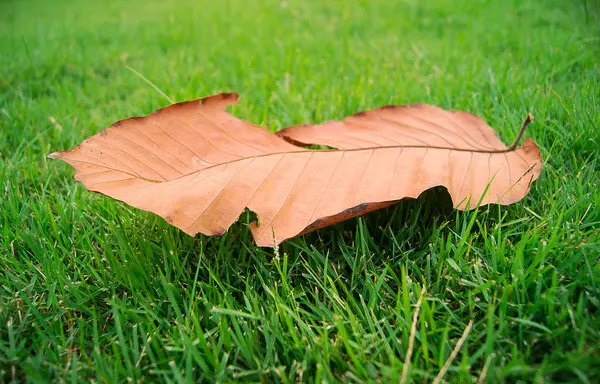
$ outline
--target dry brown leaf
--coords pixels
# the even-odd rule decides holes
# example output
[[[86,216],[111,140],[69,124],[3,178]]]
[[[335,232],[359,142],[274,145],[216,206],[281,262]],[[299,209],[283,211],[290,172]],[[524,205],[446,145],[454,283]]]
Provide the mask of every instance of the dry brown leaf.
[[[228,114],[224,109],[237,101],[237,93],[225,93],[198,100],[178,103],[156,111],[148,116],[126,119],[85,140],[74,149],[49,155],[64,160],[76,169],[76,177],[87,189],[107,195],[137,208],[156,213],[188,234],[220,235],[234,223],[246,207],[257,214],[260,225],[251,223],[252,233],[258,246],[271,246],[282,241],[392,204],[404,198],[416,198],[424,191],[436,186],[446,186],[457,209],[467,209],[491,203],[510,204],[520,200],[528,193],[531,183],[540,175],[542,164],[539,148],[530,138],[520,148],[506,147],[493,130],[479,118],[466,112],[449,111],[423,104],[385,107],[355,114],[340,122],[289,127],[275,134]],[[293,144],[322,144],[339,150],[309,150]]]

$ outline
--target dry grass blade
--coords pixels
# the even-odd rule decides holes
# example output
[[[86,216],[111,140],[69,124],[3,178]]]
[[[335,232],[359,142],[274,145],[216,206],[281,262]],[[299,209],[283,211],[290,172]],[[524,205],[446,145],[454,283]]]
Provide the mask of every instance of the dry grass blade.
[[[85,140],[74,149],[51,154],[75,166],[77,179],[90,190],[102,193],[138,208],[156,213],[188,234],[219,235],[226,231],[246,207],[255,212],[261,224],[252,223],[251,228],[257,245],[270,247],[282,241],[392,204],[404,198],[416,198],[424,191],[436,186],[446,186],[457,209],[473,208],[468,202],[511,204],[523,198],[541,171],[540,149],[528,138],[521,148],[504,146],[494,131],[476,116],[463,112],[449,111],[423,104],[385,107],[356,114],[344,120],[317,125],[293,126],[275,134],[228,114],[224,108],[237,101],[237,94],[225,93],[198,100],[174,104],[144,117],[126,119]],[[313,151],[297,145],[311,143],[328,145],[338,149]]]
[[[451,365],[460,350],[466,339],[471,329],[473,324],[473,320],[470,320],[461,337],[458,341],[444,365],[432,383],[433,384],[439,384],[443,378],[448,369]]]
[[[414,348],[414,342],[416,334],[416,330],[418,317],[423,298],[426,292],[426,288],[423,284],[421,291],[413,316],[410,335],[409,338],[409,342],[406,356],[402,372],[400,384],[404,384],[407,380],[409,367],[411,363],[412,352]]]
[[[494,354],[492,354],[488,356],[486,360],[483,368],[477,381],[477,384],[483,384],[485,379],[486,378],[489,367],[494,356]]]

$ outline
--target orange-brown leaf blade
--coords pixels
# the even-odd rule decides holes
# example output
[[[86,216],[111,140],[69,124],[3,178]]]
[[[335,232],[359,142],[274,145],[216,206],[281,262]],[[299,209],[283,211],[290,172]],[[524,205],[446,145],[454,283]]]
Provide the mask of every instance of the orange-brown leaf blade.
[[[456,208],[463,209],[491,203],[510,204],[523,198],[541,171],[540,149],[528,138],[523,147],[510,151],[498,138],[495,132],[480,119],[465,112],[453,112],[426,105],[387,107],[356,114],[340,122],[290,127],[276,135],[226,113],[225,107],[237,101],[237,94],[220,94],[200,100],[175,104],[157,111],[146,117],[126,119],[85,140],[74,149],[53,154],[76,168],[76,178],[90,190],[102,193],[135,207],[155,213],[189,234],[217,235],[224,233],[247,207],[257,214],[261,224],[252,223],[251,227],[256,243],[261,246],[271,246],[284,240],[391,204],[401,199],[418,197],[425,190],[440,185],[447,188]],[[311,151],[289,143],[322,144],[341,149],[337,151]]]

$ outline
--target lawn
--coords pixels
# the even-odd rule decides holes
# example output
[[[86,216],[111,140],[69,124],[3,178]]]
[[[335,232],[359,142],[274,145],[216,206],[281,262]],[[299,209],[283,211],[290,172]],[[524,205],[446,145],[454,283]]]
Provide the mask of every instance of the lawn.
[[[81,1],[3,0],[0,9],[0,382],[230,382],[234,381],[291,382],[397,382],[404,369],[410,382],[430,382],[441,375],[446,382],[600,382],[600,18],[597,0],[426,1],[283,0],[163,1]],[[86,190],[74,181],[72,168],[45,155],[71,147],[123,117],[147,114],[174,101],[192,99],[224,91],[238,91],[241,101],[230,110],[234,115],[275,130],[294,124],[339,119],[357,111],[384,105],[423,102],[478,114],[497,130],[506,144],[513,141],[527,112],[536,116],[526,133],[541,147],[545,167],[527,198],[509,207],[487,206],[468,212],[452,211],[445,190],[433,190],[413,200],[283,243],[277,251],[253,245],[247,212],[223,237],[188,236],[156,216]]]

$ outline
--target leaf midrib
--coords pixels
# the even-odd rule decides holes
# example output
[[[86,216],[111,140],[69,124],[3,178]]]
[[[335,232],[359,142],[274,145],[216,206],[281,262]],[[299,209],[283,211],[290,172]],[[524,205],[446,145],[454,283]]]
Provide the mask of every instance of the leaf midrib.
[[[519,148],[509,148],[494,150],[457,148],[438,146],[410,145],[391,145],[387,146],[377,146],[346,149],[321,149],[317,150],[305,149],[300,149],[296,151],[271,152],[259,155],[241,157],[237,159],[212,165],[177,177],[166,181],[161,181],[138,176],[125,171],[119,171],[121,172],[149,182],[157,183],[163,183],[173,181],[211,169],[225,164],[229,164],[249,159],[265,157],[277,155],[284,155],[298,153],[304,153],[308,152],[315,153],[342,152],[350,152],[365,151],[385,149],[399,149],[404,148],[427,149],[443,150],[464,152],[477,153],[499,154],[503,154],[515,151]]]

